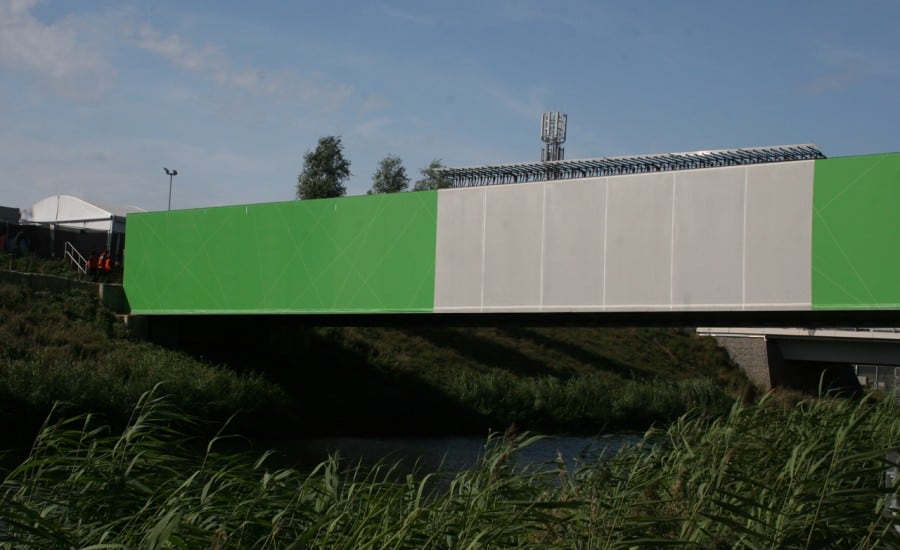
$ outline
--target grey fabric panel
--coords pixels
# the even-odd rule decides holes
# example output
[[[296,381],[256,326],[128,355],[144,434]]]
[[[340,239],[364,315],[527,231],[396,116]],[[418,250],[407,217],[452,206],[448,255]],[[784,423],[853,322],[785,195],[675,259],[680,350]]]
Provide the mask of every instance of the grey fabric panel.
[[[604,177],[581,180],[546,183],[544,217],[543,287],[542,306],[546,308],[562,309],[595,306],[600,307],[603,302],[603,265],[606,182]]]
[[[812,209],[814,170],[814,161],[793,162],[748,167],[748,181],[745,256],[745,303],[747,308],[771,308],[783,304],[811,309]]]
[[[683,309],[740,308],[742,304],[743,207],[745,171],[741,168],[718,168],[675,173],[675,191],[672,281],[672,304],[674,308]]]
[[[630,311],[704,309],[806,309],[810,307],[811,227],[814,162],[801,162],[725,168],[449,190],[439,191],[435,286],[435,311]]]
[[[672,238],[672,173],[611,177],[607,178],[608,185],[607,224],[605,272],[605,303],[607,308],[641,310],[667,308],[670,301],[670,269]]]
[[[523,184],[491,187],[487,189],[485,227],[484,308],[511,307],[536,311],[540,306],[540,295],[543,198],[543,184]]]

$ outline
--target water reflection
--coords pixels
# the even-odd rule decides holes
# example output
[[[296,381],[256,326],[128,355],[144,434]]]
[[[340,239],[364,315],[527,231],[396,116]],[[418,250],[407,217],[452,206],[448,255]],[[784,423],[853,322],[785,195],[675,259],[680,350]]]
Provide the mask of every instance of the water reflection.
[[[417,461],[419,472],[452,472],[474,467],[485,448],[486,439],[478,437],[386,437],[382,438],[338,437],[327,437],[278,442],[274,447],[278,452],[278,462],[307,472],[332,455],[338,454],[348,465],[360,464],[364,467],[371,467],[377,464],[398,464],[401,472],[414,471]],[[555,465],[560,456],[570,471],[581,465],[615,453],[624,446],[638,442],[642,437],[634,434],[615,434],[596,437],[560,437],[549,436],[539,440],[512,455],[514,463],[521,467],[539,468],[545,465]]]

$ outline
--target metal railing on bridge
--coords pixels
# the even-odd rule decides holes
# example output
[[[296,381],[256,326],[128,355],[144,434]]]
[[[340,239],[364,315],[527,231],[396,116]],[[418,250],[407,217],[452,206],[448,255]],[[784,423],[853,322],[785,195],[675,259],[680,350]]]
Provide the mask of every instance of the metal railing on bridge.
[[[813,144],[778,146],[646,155],[524,163],[476,167],[444,168],[440,170],[441,175],[450,180],[452,187],[469,187],[490,185],[637,174],[782,162],[823,159],[825,155]]]

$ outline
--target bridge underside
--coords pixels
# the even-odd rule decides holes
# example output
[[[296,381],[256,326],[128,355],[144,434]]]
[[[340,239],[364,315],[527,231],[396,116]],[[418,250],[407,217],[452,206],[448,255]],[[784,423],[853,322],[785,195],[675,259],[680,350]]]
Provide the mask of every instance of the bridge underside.
[[[900,310],[870,311],[829,311],[737,311],[625,312],[589,312],[445,313],[384,313],[380,314],[362,313],[247,314],[205,314],[187,313],[146,315],[130,314],[131,322],[136,323],[157,320],[162,323],[179,319],[194,318],[201,323],[217,318],[248,324],[289,322],[294,325],[323,326],[442,326],[450,327],[533,326],[561,326],[712,327],[900,327]]]

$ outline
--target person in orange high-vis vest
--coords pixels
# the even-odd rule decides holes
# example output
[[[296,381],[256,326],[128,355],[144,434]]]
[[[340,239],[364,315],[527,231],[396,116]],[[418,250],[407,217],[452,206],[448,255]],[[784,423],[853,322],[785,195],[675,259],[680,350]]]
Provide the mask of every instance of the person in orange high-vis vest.
[[[92,252],[89,257],[86,263],[86,268],[87,274],[89,278],[94,279],[96,274],[97,266],[97,257],[95,252]]]
[[[112,261],[111,256],[107,251],[106,256],[103,265],[103,270],[107,273],[111,273],[112,269]]]

